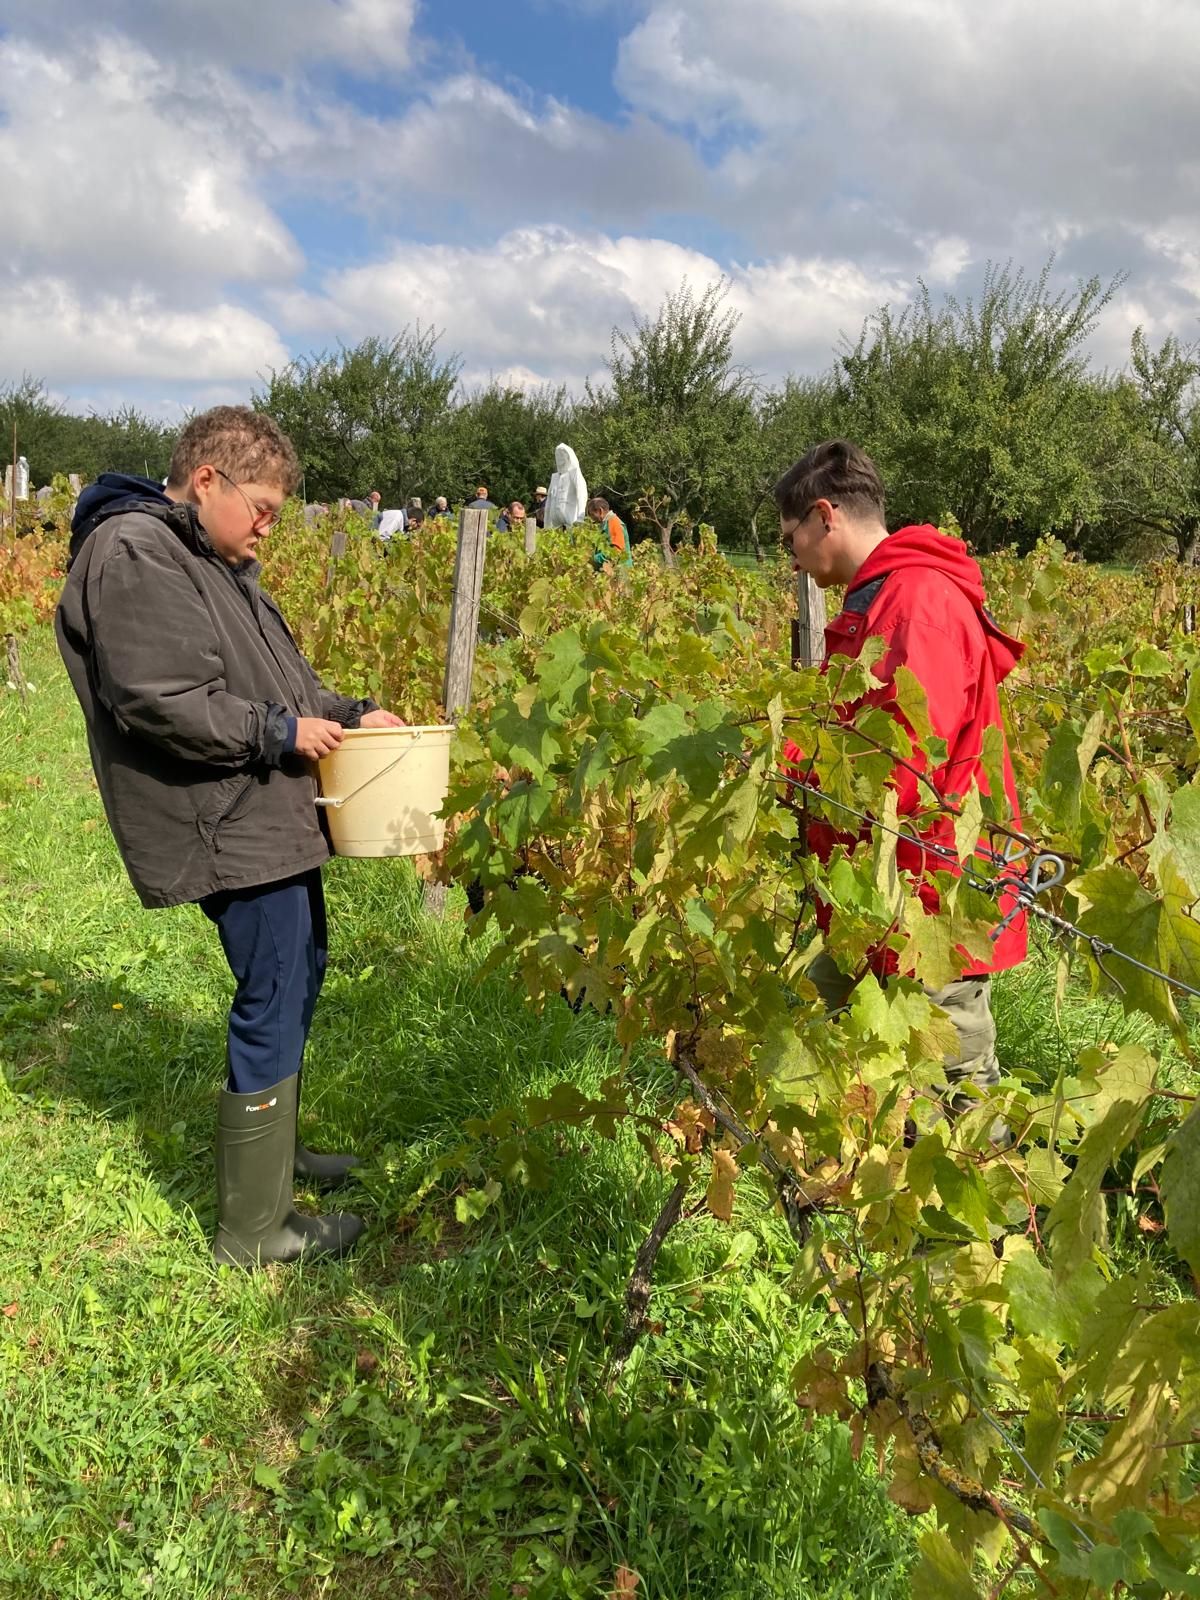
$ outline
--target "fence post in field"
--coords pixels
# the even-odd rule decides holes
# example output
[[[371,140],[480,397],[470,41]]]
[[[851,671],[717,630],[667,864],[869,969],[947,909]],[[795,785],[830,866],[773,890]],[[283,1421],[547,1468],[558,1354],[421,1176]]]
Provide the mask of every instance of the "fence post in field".
[[[15,687],[23,709],[28,710],[29,703],[28,686],[24,674],[16,635],[10,632],[5,634],[5,643],[7,674],[10,681]]]
[[[536,551],[538,528],[535,516],[526,516],[523,526],[524,534],[524,552],[527,557],[532,557]]]
[[[329,552],[329,562],[326,573],[325,582],[326,590],[331,586],[334,575],[334,563],[346,554],[348,533],[343,529],[338,529],[332,536]]]
[[[819,664],[824,654],[824,635],[827,619],[824,593],[810,576],[800,573],[797,579],[797,615],[792,627],[792,669]]]
[[[478,629],[487,539],[487,509],[464,509],[460,512],[458,540],[451,603],[451,611],[443,699],[447,720],[452,721],[469,707]],[[423,906],[431,915],[441,917],[445,911],[446,885],[426,881]]]
[[[1183,609],[1183,632],[1187,635],[1193,635],[1196,630],[1196,608],[1194,603],[1188,602]]]

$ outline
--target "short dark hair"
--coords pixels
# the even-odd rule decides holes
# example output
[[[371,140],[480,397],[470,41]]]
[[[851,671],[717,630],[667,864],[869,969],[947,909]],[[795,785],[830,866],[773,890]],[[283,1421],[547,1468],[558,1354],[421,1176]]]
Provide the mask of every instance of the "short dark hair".
[[[590,499],[587,506],[588,515],[602,516],[610,512],[610,505],[606,498],[598,495]]]
[[[248,407],[223,405],[215,407],[192,418],[180,434],[173,451],[168,476],[170,486],[177,489],[187,488],[193,472],[202,465],[211,465],[235,480],[277,485],[287,494],[293,493],[301,480],[300,464],[291,441],[271,416]]]
[[[782,475],[775,486],[774,496],[781,515],[791,520],[806,514],[816,500],[823,498],[837,504],[853,517],[877,516],[883,522],[885,513],[885,493],[881,476],[873,460],[859,446],[845,439],[830,439],[814,446]]]

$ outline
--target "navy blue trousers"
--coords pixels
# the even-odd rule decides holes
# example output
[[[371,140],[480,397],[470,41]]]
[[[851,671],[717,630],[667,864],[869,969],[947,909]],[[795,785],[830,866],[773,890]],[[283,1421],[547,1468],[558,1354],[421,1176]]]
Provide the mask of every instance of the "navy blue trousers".
[[[299,1071],[311,1021],[326,969],[328,938],[321,872],[319,868],[283,881],[210,895],[199,902],[202,911],[217,926],[222,946],[237,985],[228,1023],[228,1089],[240,1094],[252,1094],[272,1087]]]

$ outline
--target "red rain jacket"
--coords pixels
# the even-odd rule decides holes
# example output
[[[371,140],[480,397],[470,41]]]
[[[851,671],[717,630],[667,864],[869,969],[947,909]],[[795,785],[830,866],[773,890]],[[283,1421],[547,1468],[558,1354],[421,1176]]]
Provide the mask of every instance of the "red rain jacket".
[[[869,555],[848,587],[842,611],[826,628],[823,672],[834,655],[857,657],[867,637],[882,637],[888,649],[873,671],[882,681],[877,700],[912,732],[887,690],[899,665],[907,665],[925,689],[933,731],[948,743],[947,761],[928,775],[939,794],[948,798],[965,795],[973,782],[988,793],[980,761],[984,731],[989,725],[1003,726],[998,688],[1023,654],[1024,645],[1001,631],[987,612],[981,570],[960,542],[927,524],[897,529]],[[1003,970],[1021,963],[1027,953],[1027,918],[1021,912],[995,941],[992,959],[967,964],[963,977]],[[927,808],[931,798],[927,786],[901,765],[892,774],[901,818]],[[897,865],[916,875],[925,861],[931,870],[956,871],[953,864],[940,859],[929,862],[917,844],[902,841],[897,847]],[[834,821],[810,823],[809,845],[821,859],[827,859],[837,837],[847,835]],[[1012,763],[1005,745],[1003,763],[1008,827],[1021,830]],[[939,816],[921,829],[921,837],[954,850],[953,820]],[[918,891],[927,911],[938,909],[935,885],[922,877]],[[805,757],[790,740],[784,747],[784,762],[799,768]],[[895,954],[882,952],[883,971],[897,971]],[[1012,894],[1000,898],[1000,915],[1012,907]]]

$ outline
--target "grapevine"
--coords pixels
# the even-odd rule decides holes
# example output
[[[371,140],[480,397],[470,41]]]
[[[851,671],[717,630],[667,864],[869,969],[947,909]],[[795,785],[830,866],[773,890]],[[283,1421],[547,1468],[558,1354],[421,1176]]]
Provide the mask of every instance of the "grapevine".
[[[703,1209],[717,1228],[753,1210],[778,1211],[795,1242],[794,1299],[828,1308],[828,1335],[793,1373],[794,1400],[809,1416],[841,1418],[906,1509],[926,1515],[914,1594],[1200,1594],[1196,1573],[1200,1215],[1192,994],[1200,988],[1200,646],[1186,628],[1198,580],[1175,569],[1107,576],[1069,560],[1054,543],[984,563],[998,619],[1032,646],[1002,694],[1030,848],[1023,858],[985,795],[965,795],[949,820],[955,860],[932,866],[942,911],[929,917],[897,863],[899,824],[887,778],[897,762],[935,756],[919,691],[905,689],[908,732],[875,708],[844,722],[837,709],[870,688],[870,654],[828,676],[786,664],[791,587],[783,562],[742,573],[708,544],[682,551],[674,571],[641,547],[629,574],[593,571],[585,545],[559,531],[527,559],[517,534],[490,539],[473,714],[458,729],[443,874],[484,894],[465,934],[487,947],[487,965],[512,967],[535,1006],[575,1003],[612,1015],[625,1066],[590,1097],[568,1082],[471,1125],[465,1216],[480,1216],[507,1183],[544,1182],[548,1126],[606,1139],[630,1129],[664,1195],[659,1217],[631,1268],[625,1320],[605,1369],[615,1391],[651,1312],[655,1256],[679,1218]],[[267,546],[265,579],[321,673],[374,694],[414,722],[438,718],[454,549],[453,526],[434,522],[388,549],[350,517],[344,554],[330,558],[331,526],[307,527],[291,508]],[[942,1099],[948,1023],[926,997],[987,948],[998,917],[995,877],[1006,871],[1038,906],[1037,959],[1057,965],[1060,987],[1082,978],[1154,1024],[1157,1046],[1091,1042],[1051,1081],[1013,1060],[1001,1085],[949,1120]],[[31,535],[8,547],[1,598],[21,629],[49,613],[63,544]],[[1116,1189],[1127,1190],[1154,1246],[1126,1271],[1112,1241]],[[822,950],[858,983],[845,1010],[827,1015],[806,972]],[[807,808],[837,811],[839,842],[825,864],[805,849]],[[779,757],[786,736],[810,752],[818,791],[799,800]],[[869,955],[882,943],[901,953],[913,977],[876,980]],[[1062,862],[1062,881],[1048,888],[1027,873],[1037,850]],[[818,892],[831,913],[823,934],[813,911]]]

